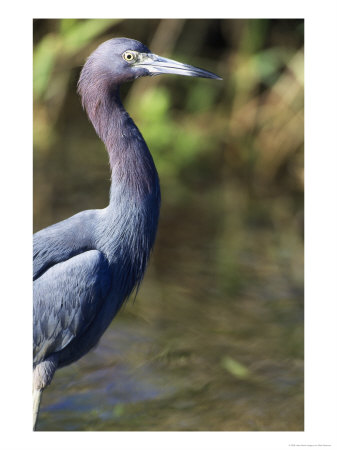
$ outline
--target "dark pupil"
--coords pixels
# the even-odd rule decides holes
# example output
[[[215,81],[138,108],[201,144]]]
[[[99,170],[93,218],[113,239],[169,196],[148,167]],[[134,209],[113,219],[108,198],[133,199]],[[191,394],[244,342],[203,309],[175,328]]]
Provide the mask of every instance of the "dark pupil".
[[[130,60],[132,59],[132,55],[131,54],[127,54],[127,59]]]

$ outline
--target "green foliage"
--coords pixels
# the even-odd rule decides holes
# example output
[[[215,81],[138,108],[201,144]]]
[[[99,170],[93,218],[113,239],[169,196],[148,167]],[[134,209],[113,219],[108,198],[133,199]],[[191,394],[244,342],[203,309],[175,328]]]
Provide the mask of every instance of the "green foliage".
[[[288,34],[282,36],[282,27],[272,20],[243,20],[239,21],[220,21],[223,27],[233,34],[233,44],[227,48],[219,46],[212,59],[201,59],[197,64],[221,74],[224,82],[212,82],[200,79],[188,80],[177,77],[171,83],[172,77],[164,77],[152,84],[142,84],[145,80],[136,81],[140,88],[131,90],[126,100],[155,157],[161,176],[182,187],[186,184],[185,169],[198,170],[203,153],[223,152],[223,160],[231,174],[239,178],[245,177],[248,170],[254,187],[268,191],[272,185],[283,189],[294,185],[300,193],[303,189],[302,172],[299,168],[299,153],[303,147],[303,30],[298,26],[290,28],[290,21],[283,22]],[[80,67],[94,46],[118,32],[122,35],[133,35],[131,27],[139,26],[143,21],[125,21],[114,19],[63,19],[57,21],[37,39],[34,51],[34,78],[35,120],[34,129],[40,131],[34,135],[35,148],[47,154],[59,132],[55,128],[55,124],[64,112],[65,102],[77,95],[71,70]],[[167,35],[159,26],[163,22],[174,24],[177,20],[158,21],[144,21],[149,24],[148,32],[158,30],[154,44],[164,48],[174,46],[174,36]],[[188,21],[196,36],[205,23],[211,25],[212,21]],[[210,45],[202,41],[198,54],[209,54]],[[189,61],[188,56],[180,55],[180,59]],[[83,120],[82,127],[88,124]]]
[[[90,19],[86,20],[70,19],[62,19],[60,25],[60,37],[62,41],[64,49],[69,55],[77,52],[90,43],[98,36],[113,26],[120,22],[120,20],[114,19]]]
[[[41,97],[46,91],[50,81],[51,76],[55,63],[57,55],[61,49],[60,41],[57,35],[53,34],[48,34],[37,46],[34,51],[34,59],[33,63],[34,71],[34,78],[33,76],[34,86],[33,84],[35,98]]]
[[[171,99],[170,94],[167,88],[163,87],[159,87],[156,89],[150,89],[145,92],[141,99],[141,103],[139,104],[140,114],[145,122],[154,122],[159,123],[166,120],[168,116],[168,112],[171,105]]]
[[[55,66],[62,61],[62,65],[72,66],[72,60],[76,54],[92,42],[95,38],[120,21],[115,19],[90,19],[85,20],[75,19],[63,19],[59,21],[59,33],[51,32],[47,34],[39,41],[34,50],[34,94],[35,98],[39,98],[43,96],[47,90],[54,81],[52,77]],[[63,82],[58,84],[57,89],[60,91],[65,88],[69,78],[65,77]],[[53,77],[57,79],[57,70]]]

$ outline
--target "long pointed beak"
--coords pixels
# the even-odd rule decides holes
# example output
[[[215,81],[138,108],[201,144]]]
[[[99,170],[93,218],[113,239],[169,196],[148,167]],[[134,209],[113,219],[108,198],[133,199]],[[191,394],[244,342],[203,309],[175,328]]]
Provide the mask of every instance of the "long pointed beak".
[[[143,67],[147,69],[150,75],[169,74],[175,74],[187,76],[207,78],[222,80],[222,78],[208,71],[186,64],[185,64],[150,53],[142,53],[140,60],[136,63],[137,67]]]

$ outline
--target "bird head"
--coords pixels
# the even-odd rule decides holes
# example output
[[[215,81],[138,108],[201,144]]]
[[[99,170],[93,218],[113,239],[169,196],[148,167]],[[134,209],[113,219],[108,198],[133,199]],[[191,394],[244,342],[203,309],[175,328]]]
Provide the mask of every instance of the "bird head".
[[[104,42],[91,54],[87,61],[86,65],[90,65],[93,70],[97,73],[104,74],[104,77],[109,77],[114,84],[119,84],[130,81],[140,77],[164,74],[174,74],[187,76],[220,79],[218,76],[210,72],[187,64],[185,64],[153,54],[147,47],[138,41],[126,38],[115,38]]]

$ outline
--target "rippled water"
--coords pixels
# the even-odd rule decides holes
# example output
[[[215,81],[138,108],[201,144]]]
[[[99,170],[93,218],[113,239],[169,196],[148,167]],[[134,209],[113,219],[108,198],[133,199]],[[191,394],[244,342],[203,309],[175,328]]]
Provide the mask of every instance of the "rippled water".
[[[272,200],[264,205],[254,205],[252,219],[251,207],[234,196],[235,192],[226,187],[227,197],[219,201],[219,193],[191,198],[190,207],[181,211],[163,207],[161,222],[156,248],[143,284],[135,302],[131,299],[119,313],[95,350],[78,362],[57,372],[52,384],[43,395],[38,430],[243,430],[303,430],[303,245],[298,226],[298,219],[288,204]],[[256,218],[257,210],[265,210]]]

